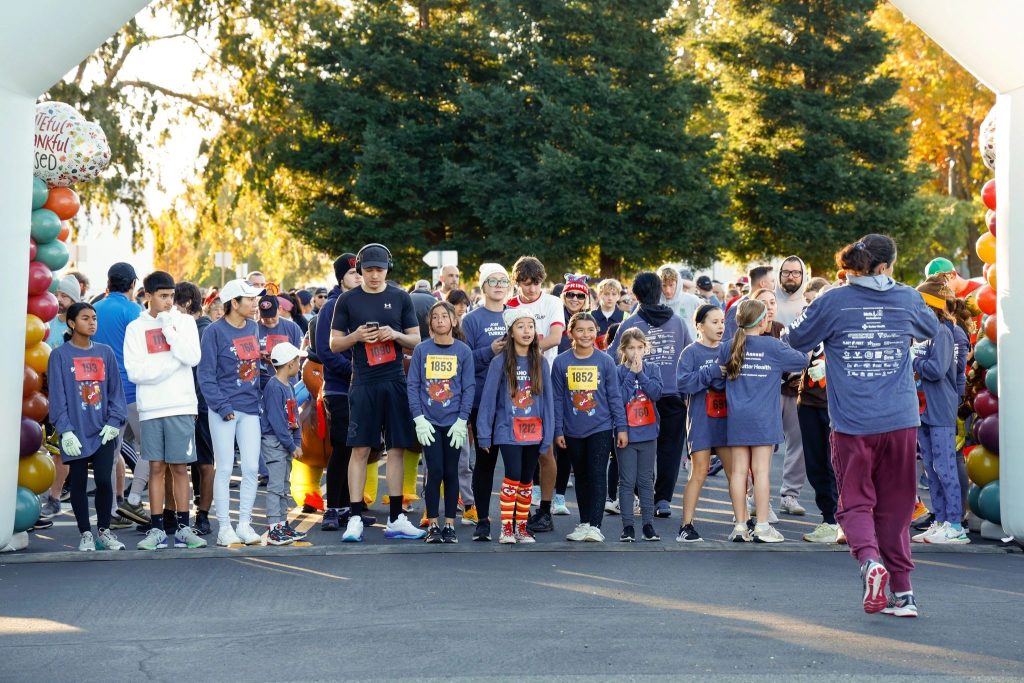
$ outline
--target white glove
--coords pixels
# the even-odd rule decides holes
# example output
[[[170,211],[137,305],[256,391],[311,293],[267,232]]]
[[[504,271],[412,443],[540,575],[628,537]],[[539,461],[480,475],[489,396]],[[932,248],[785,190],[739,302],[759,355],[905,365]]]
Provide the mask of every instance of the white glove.
[[[808,368],[808,375],[812,381],[818,382],[825,378],[826,371],[824,358],[819,358],[814,361],[811,364]]]
[[[114,439],[120,434],[120,430],[118,428],[108,425],[106,425],[100,430],[101,444],[104,445]]]
[[[81,443],[77,437],[73,432],[66,432],[61,435],[61,447],[64,453],[69,456],[74,457],[81,455]]]
[[[173,324],[173,319],[172,315],[170,311],[165,311],[157,314],[156,319],[164,328],[171,327]]]
[[[914,344],[909,347],[909,354],[912,360],[917,357],[926,355],[926,351],[927,349],[925,344]]]
[[[426,446],[431,445],[434,441],[434,437],[435,429],[424,416],[421,415],[414,418],[416,437],[421,446]]]
[[[461,449],[468,437],[468,427],[466,419],[458,418],[447,433],[450,438],[450,445],[457,450]]]

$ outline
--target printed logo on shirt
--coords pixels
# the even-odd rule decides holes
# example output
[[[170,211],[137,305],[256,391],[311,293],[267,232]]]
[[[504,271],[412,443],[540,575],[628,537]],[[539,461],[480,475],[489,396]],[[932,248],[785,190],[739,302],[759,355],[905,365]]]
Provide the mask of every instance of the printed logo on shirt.
[[[171,348],[165,337],[161,328],[153,328],[145,331],[145,335],[147,350],[148,354],[155,354],[170,351]]]
[[[597,404],[596,395],[598,387],[599,375],[597,366],[567,366],[567,382],[574,414],[582,413],[592,417],[596,412]]]
[[[512,401],[512,406],[514,413],[516,412],[528,415],[532,412],[534,404],[529,375],[527,371],[523,368],[517,368],[517,388]]]

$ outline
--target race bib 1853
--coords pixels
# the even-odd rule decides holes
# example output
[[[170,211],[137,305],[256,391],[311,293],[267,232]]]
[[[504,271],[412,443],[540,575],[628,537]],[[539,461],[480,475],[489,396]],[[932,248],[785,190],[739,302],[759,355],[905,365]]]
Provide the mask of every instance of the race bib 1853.
[[[425,378],[429,380],[451,379],[457,374],[457,357],[448,355],[426,355]]]

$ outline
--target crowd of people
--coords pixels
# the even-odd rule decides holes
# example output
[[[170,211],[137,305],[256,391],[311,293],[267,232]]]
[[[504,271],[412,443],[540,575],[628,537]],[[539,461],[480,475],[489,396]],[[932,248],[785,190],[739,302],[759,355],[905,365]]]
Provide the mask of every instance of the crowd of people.
[[[935,260],[916,291],[892,279],[897,247],[887,236],[868,235],[836,252],[838,279],[811,278],[802,259],[788,256],[777,269],[758,265],[733,284],[668,266],[635,274],[630,286],[571,273],[551,289],[543,263],[524,255],[511,266],[483,263],[474,288],[464,291],[458,267],[445,266],[435,287],[422,280],[406,290],[393,281],[394,261],[386,246],[372,243],[334,260],[335,287],[282,291],[259,272],[207,292],[158,270],[139,280],[130,263],[112,265],[104,293],[87,303],[88,281],[71,273],[58,282],[59,317],[51,324],[49,373],[50,420],[59,435],[62,463],[51,491],[42,496],[44,516],[60,513],[62,496],[70,499],[84,550],[124,548],[112,530],[140,524],[139,550],[205,546],[214,509],[217,545],[294,543],[304,536],[290,521],[292,461],[304,458],[299,425],[301,374],[313,369],[323,381],[304,409],[321,410],[330,451],[325,474],[326,502],[320,529],[341,532],[342,542],[359,542],[374,522],[365,501],[369,462],[386,461],[387,508],[383,537],[455,544],[458,513],[476,541],[526,545],[554,527],[552,515],[569,515],[566,492],[573,481],[579,519],[567,541],[605,542],[605,514],[620,516],[619,542],[660,541],[653,519],[670,517],[681,467],[688,463],[677,542],[701,542],[695,514],[706,477],[725,471],[734,517],[729,542],[782,543],[769,475],[773,452],[785,450],[778,512],[805,516],[798,497],[807,481],[823,521],[802,538],[811,543],[848,543],[861,568],[865,611],[916,617],[909,543],[965,544],[963,458],[957,455],[957,422],[974,325],[969,306],[956,296],[970,287],[946,259]],[[422,459],[424,511],[419,525],[408,517],[405,482]],[[934,510],[929,514],[917,496],[917,454],[922,458]],[[267,486],[266,529],[256,531],[252,508],[260,485]],[[93,537],[86,486],[90,466],[94,474],[97,530]],[[232,524],[230,491],[236,459],[240,468],[237,523]],[[123,499],[126,461],[134,473]],[[913,520],[925,528],[911,539],[908,529]],[[494,480],[499,456],[504,477]]]

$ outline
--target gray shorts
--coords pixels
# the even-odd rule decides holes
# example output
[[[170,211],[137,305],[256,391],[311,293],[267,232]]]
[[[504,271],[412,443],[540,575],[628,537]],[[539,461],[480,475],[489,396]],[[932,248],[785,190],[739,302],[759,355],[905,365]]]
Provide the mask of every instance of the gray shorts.
[[[197,451],[195,443],[195,415],[176,415],[141,421],[141,435],[142,457],[148,461],[161,461],[171,464],[187,464],[195,462],[197,458]]]

